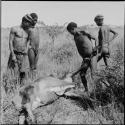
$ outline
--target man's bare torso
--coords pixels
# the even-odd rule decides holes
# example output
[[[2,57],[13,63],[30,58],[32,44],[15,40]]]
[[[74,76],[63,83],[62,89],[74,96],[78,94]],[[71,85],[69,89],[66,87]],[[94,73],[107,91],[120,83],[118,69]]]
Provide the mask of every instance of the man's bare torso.
[[[90,57],[92,53],[92,50],[93,46],[90,38],[85,34],[84,33],[84,32],[79,33],[81,34],[76,34],[74,37],[75,42],[79,53],[83,58],[88,57]]]
[[[26,53],[27,49],[28,35],[28,33],[24,30],[22,29],[24,28],[18,27],[13,27],[13,29],[12,29],[14,37],[13,42],[13,49],[18,52],[22,52]]]
[[[37,28],[30,28],[29,31],[29,35],[30,43],[31,47],[37,50],[38,50],[39,46],[39,32]]]
[[[109,41],[110,35],[110,28],[106,25],[104,25],[100,27],[99,32],[98,38],[99,40],[99,45],[101,46],[105,44],[105,43]]]

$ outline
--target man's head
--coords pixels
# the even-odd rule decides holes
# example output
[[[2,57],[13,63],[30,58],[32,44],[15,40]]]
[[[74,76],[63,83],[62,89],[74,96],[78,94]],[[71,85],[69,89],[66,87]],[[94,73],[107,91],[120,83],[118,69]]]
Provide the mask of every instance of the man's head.
[[[14,105],[15,109],[19,111],[20,109],[21,111],[22,105],[22,98],[19,93],[20,92],[17,92],[12,100],[12,104]]]
[[[30,97],[33,93],[33,91],[34,87],[32,85],[28,85],[23,87],[18,91],[17,91],[13,99],[12,98],[12,103],[18,111],[19,110],[23,107],[21,106],[23,106],[28,103],[30,103]]]
[[[103,25],[103,21],[104,19],[103,15],[99,14],[95,16],[97,17],[94,18],[95,23],[99,26],[102,26]]]
[[[31,16],[33,20],[33,24],[32,24],[34,27],[37,22],[38,20],[38,15],[35,13],[31,13],[30,16]]]
[[[38,18],[38,17],[36,13],[32,13],[30,14],[26,14],[22,19],[22,27],[26,29],[31,28],[29,27],[34,27],[37,22]]]
[[[73,36],[76,32],[75,28],[76,29],[77,28],[77,24],[73,22],[70,22],[67,26],[67,28],[68,32],[70,32]]]

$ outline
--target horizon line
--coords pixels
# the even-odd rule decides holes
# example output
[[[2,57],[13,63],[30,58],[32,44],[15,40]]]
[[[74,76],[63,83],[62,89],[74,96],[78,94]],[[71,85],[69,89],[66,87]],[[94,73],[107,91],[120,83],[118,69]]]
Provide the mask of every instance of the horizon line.
[[[104,24],[104,25],[108,25],[108,26],[115,26],[115,27],[124,27],[124,25],[121,24],[121,25],[118,24],[117,26],[116,24]],[[84,24],[84,25],[79,25],[78,27],[82,27],[82,26],[90,26],[91,27],[91,26],[99,27],[96,24]],[[43,24],[44,26],[64,26],[64,25],[58,25],[58,23],[57,24],[51,24],[51,25],[45,24],[45,25]],[[19,26],[20,25],[8,26],[8,27],[1,26],[1,28],[11,28],[11,27]],[[43,27],[43,26],[40,26],[40,24],[38,24],[39,26],[36,26],[36,27]],[[42,25],[42,24],[41,25]]]

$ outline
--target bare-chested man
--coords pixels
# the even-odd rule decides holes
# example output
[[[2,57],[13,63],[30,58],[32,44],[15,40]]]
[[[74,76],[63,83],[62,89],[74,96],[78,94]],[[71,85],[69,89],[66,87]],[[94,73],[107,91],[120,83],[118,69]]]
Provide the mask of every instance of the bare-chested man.
[[[77,28],[77,24],[73,22],[72,22],[68,24],[67,29],[69,32],[70,33],[74,36],[75,43],[79,53],[83,59],[83,62],[82,62],[80,74],[82,82],[85,88],[85,92],[89,93],[88,92],[87,81],[85,76],[88,69],[90,66],[92,78],[94,81],[94,77],[97,67],[96,68],[97,64],[96,51],[97,42],[97,39],[95,37],[84,31],[78,31]],[[93,45],[91,39],[95,40],[95,47],[93,47]]]
[[[104,19],[103,15],[100,15],[100,14],[96,16],[94,20],[97,25],[98,26],[99,26],[98,40],[99,42],[99,52],[98,50],[100,57],[99,55],[98,61],[103,58],[104,62],[107,68],[109,66],[108,61],[108,60],[110,56],[110,51],[109,46],[110,42],[112,42],[118,35],[118,33],[117,33],[112,29],[108,26],[103,24],[103,19]],[[113,36],[110,40],[110,33],[113,33]]]
[[[12,68],[13,69],[15,68],[15,64],[17,64],[20,77],[20,79],[21,81],[24,77],[25,79],[27,69],[29,68],[27,61],[28,58],[27,55],[29,40],[29,32],[28,30],[31,26],[32,28],[33,23],[32,23],[33,21],[29,19],[27,15],[26,15],[22,18],[22,22],[20,26],[12,27],[10,31],[9,41],[10,55],[8,63],[8,68]]]
[[[37,68],[37,64],[39,55],[39,33],[38,28],[33,27],[36,25],[38,18],[37,14],[35,13],[31,13],[28,17],[32,19],[33,19],[32,27],[29,28],[29,35],[30,43],[28,51],[28,55],[29,59],[30,67],[31,70],[35,70]]]

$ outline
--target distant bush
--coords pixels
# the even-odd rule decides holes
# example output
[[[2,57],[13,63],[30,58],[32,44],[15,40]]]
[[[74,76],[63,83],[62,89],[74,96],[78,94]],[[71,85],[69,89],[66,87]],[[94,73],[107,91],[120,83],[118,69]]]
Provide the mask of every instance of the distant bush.
[[[55,38],[60,34],[63,33],[63,27],[61,26],[47,26],[46,29],[46,31],[52,39],[54,43]]]

